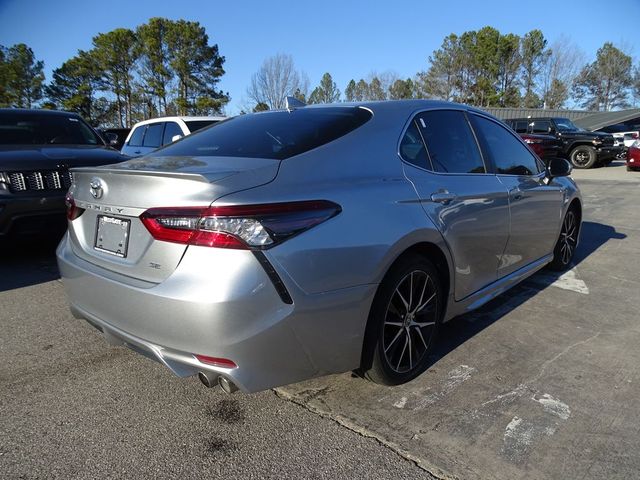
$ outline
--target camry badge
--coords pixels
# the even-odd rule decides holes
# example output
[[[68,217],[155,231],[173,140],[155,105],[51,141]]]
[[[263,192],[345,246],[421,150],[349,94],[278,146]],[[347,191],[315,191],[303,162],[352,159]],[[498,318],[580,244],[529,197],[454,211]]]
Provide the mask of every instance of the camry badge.
[[[90,185],[90,192],[94,199],[99,199],[103,196],[104,192],[104,188],[102,183],[100,179],[96,178],[95,178],[91,180]]]

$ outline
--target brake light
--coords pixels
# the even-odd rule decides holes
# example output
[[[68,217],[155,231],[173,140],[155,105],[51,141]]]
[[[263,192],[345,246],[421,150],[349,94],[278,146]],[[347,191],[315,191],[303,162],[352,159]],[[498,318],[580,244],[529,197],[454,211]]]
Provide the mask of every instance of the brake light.
[[[154,208],[146,211],[139,217],[153,237],[158,240],[183,244],[236,249],[266,249],[315,226],[340,213],[341,207],[333,202],[325,201],[302,201],[295,202],[253,205],[208,207]]]
[[[65,203],[67,210],[67,219],[72,221],[79,217],[86,209],[81,208],[76,205],[72,193],[68,192],[65,197]]]

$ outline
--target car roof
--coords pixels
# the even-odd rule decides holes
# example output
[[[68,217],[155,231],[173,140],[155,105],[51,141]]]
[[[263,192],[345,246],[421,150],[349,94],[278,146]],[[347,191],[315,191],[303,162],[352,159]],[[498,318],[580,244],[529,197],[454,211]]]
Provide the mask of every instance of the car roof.
[[[134,128],[141,125],[146,125],[156,123],[171,121],[181,120],[186,122],[189,121],[222,121],[228,118],[224,116],[167,116],[165,117],[159,117],[146,120],[137,123],[132,127]]]
[[[410,100],[387,100],[375,101],[347,102],[327,104],[313,104],[293,108],[315,109],[330,108],[353,107],[361,107],[369,109],[375,113],[398,115],[410,114],[417,111],[434,109],[449,109],[474,112],[488,117],[495,118],[485,111],[468,105],[458,103],[439,100],[412,99]],[[286,109],[280,109],[278,110],[270,110],[253,113],[261,115],[279,111],[286,111]]]
[[[73,117],[80,117],[79,115],[73,112],[64,111],[60,110],[40,109],[9,108],[0,108],[0,113],[6,113],[11,114],[11,113],[23,115],[49,115],[53,116],[58,115]]]

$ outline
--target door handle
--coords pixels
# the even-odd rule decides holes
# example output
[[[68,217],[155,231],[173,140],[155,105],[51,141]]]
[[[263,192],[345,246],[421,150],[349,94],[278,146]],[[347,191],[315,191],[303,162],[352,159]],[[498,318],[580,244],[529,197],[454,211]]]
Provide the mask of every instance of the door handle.
[[[447,192],[434,192],[436,193],[432,193],[430,197],[433,202],[439,202],[437,203],[447,204],[456,199],[457,195],[453,193]]]

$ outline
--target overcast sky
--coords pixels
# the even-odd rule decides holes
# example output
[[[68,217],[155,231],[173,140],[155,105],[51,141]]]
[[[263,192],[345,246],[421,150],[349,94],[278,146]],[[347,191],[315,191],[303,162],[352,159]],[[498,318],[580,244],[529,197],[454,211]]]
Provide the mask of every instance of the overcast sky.
[[[490,25],[505,33],[523,34],[535,28],[541,29],[550,43],[563,35],[582,49],[590,61],[605,40],[624,46],[637,60],[640,55],[640,0],[618,0],[611,2],[584,0],[578,2],[538,0],[534,2],[477,0],[437,1],[373,1],[323,0],[311,2],[298,1],[130,0],[0,0],[0,44],[7,46],[22,42],[28,44],[45,64],[45,72],[49,81],[51,70],[58,67],[80,49],[90,49],[93,35],[121,27],[134,28],[154,16],[199,21],[206,29],[212,43],[217,43],[226,60],[224,67],[226,71],[219,86],[232,96],[226,113],[235,114],[246,100],[246,88],[252,75],[266,58],[277,53],[292,54],[297,67],[308,75],[311,89],[318,84],[323,73],[329,71],[342,92],[350,78],[360,79],[373,72],[393,71],[404,79],[427,67],[427,58],[448,34],[474,30]]]

